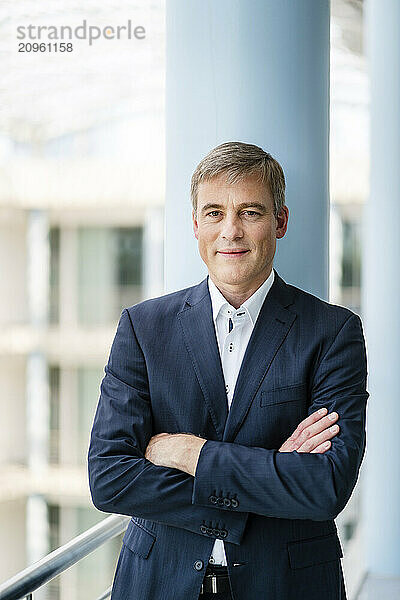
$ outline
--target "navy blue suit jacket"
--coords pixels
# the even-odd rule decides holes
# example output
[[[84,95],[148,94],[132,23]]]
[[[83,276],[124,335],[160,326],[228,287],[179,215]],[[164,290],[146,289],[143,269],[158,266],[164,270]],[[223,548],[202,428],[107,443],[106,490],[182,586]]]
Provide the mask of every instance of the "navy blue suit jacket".
[[[360,317],[344,307],[332,305],[283,281],[275,271],[275,279],[260,311],[240,369],[229,414],[222,369],[212,317],[212,307],[206,279],[192,287],[140,303],[122,312],[107,364],[92,430],[88,458],[90,488],[94,505],[102,511],[131,516],[116,569],[112,595],[113,600],[196,600],[215,538],[224,540],[234,600],[342,600],[346,597],[340,558],[342,554],[334,519],[346,504],[354,488],[365,449],[366,385],[366,353]],[[191,432],[208,440],[202,448],[194,478],[180,470],[157,466],[143,457],[150,437],[160,432]],[[276,451],[305,417],[322,406],[339,413],[340,432],[324,454]]]

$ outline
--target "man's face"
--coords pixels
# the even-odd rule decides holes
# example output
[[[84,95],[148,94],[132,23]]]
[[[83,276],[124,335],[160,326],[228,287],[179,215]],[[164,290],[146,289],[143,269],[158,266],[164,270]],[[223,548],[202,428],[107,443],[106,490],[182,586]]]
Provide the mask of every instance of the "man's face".
[[[273,213],[273,201],[268,187],[259,181],[255,175],[250,176],[239,182],[232,184],[227,182],[225,173],[223,173],[210,180],[200,183],[198,190],[197,209],[197,217],[192,213],[194,233],[197,240],[201,257],[207,266],[214,283],[243,290],[259,287],[271,272],[276,246],[276,239],[285,236],[288,219],[288,210],[285,205],[276,219]]]

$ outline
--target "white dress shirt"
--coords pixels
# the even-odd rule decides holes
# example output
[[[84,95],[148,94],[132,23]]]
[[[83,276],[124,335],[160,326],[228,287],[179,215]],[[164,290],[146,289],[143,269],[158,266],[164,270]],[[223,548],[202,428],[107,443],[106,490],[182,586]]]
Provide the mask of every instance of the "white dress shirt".
[[[237,378],[244,355],[255,324],[264,301],[274,281],[274,268],[270,275],[260,287],[236,310],[225,298],[208,275],[208,285],[212,306],[213,318],[223,371],[227,396],[228,411],[230,409]],[[213,548],[209,563],[227,565],[224,543],[221,539],[216,539]],[[232,320],[233,327],[229,333],[229,319]]]

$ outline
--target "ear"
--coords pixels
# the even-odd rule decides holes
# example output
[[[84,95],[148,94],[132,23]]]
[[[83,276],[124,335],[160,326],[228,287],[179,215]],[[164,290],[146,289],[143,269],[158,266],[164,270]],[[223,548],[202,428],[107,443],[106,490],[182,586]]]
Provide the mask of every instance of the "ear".
[[[279,239],[283,238],[285,235],[287,230],[289,215],[289,209],[285,204],[280,210],[276,218],[277,225],[276,226],[276,238]]]
[[[198,224],[197,219],[195,215],[194,210],[192,210],[193,232],[194,231],[195,238],[198,239]]]

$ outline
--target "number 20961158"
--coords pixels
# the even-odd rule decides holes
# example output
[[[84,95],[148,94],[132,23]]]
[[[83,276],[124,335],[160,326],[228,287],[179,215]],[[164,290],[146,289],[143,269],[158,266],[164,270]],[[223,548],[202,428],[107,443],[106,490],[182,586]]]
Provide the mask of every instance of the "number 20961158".
[[[22,42],[18,44],[18,52],[68,52],[73,52],[73,46],[72,42],[59,42],[61,43],[51,42],[46,43],[42,42],[40,43],[34,42]]]

